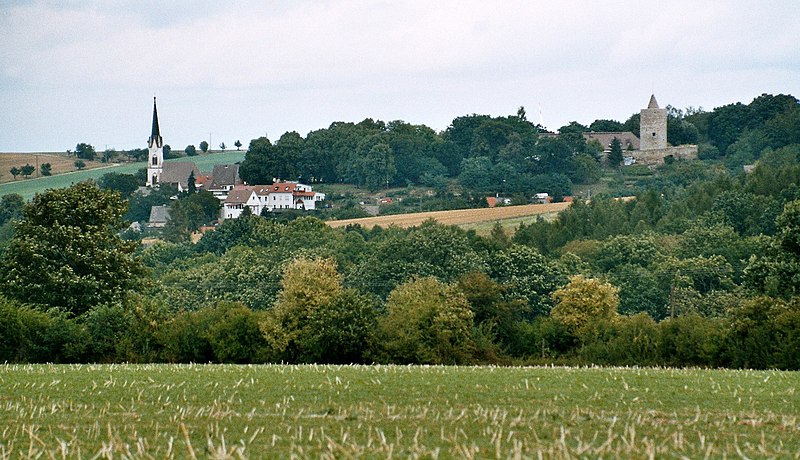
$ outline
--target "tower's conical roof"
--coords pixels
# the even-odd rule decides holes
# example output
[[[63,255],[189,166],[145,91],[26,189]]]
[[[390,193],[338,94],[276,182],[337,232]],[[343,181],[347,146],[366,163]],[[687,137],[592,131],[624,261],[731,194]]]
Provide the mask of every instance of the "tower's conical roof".
[[[660,107],[659,106],[654,95],[655,94],[652,94],[647,108],[650,109],[657,109]]]
[[[162,139],[160,135],[160,132],[158,120],[156,102],[156,98],[154,95],[154,103],[151,134],[149,141],[149,145],[152,147],[154,145],[158,147],[162,147]]]

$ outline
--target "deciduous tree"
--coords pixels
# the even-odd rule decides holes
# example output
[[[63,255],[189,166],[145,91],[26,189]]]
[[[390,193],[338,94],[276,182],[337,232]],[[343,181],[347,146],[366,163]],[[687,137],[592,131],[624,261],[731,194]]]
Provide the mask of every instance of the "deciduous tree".
[[[122,216],[125,211],[125,203],[117,193],[99,189],[93,182],[83,182],[66,189],[54,189],[35,196],[31,203],[26,206],[8,250],[4,254],[0,288],[7,296],[45,307],[59,307],[77,315],[96,305],[117,300],[134,287],[141,273],[141,265],[133,256],[135,243],[123,241],[116,233],[125,226]]]
[[[567,285],[553,292],[552,297],[555,303],[551,316],[565,325],[574,333],[579,336],[583,336],[595,323],[612,320],[616,316],[619,304],[618,289],[611,284],[592,278],[587,278],[581,275],[572,276]]]
[[[379,320],[381,339],[387,360],[396,363],[438,364],[454,364],[469,362],[469,348],[473,323],[473,314],[463,293],[454,286],[444,284],[432,277],[413,279],[399,286],[390,294],[386,305],[387,315]]]

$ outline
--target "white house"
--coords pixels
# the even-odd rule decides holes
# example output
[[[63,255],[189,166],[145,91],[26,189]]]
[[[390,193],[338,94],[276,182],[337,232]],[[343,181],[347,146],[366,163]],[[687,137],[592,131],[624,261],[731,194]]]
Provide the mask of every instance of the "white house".
[[[325,199],[325,193],[313,192],[312,187],[298,182],[277,182],[271,185],[244,186],[238,185],[230,190],[223,204],[223,219],[238,218],[246,206],[250,208],[251,214],[260,215],[263,211],[274,212],[291,209],[300,210],[316,210],[316,203]]]
[[[245,207],[250,208],[252,213],[257,215],[261,212],[255,212],[258,207],[258,198],[253,187],[247,186],[238,186],[230,190],[223,203],[222,219],[234,219],[239,217],[243,211]]]

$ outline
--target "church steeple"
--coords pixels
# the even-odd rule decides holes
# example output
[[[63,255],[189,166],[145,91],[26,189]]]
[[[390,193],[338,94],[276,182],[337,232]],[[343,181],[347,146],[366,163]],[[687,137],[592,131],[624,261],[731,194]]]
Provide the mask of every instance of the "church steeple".
[[[163,147],[163,141],[160,135],[156,103],[156,98],[154,95],[154,101],[152,122],[152,126],[151,135],[148,141],[148,145],[151,149],[154,146],[159,148]]]
[[[659,106],[654,95],[655,94],[652,94],[647,108],[650,109],[659,109]]]
[[[155,95],[154,100],[151,135],[148,141],[148,149],[149,153],[148,158],[147,186],[153,187],[159,184],[161,175],[163,170],[163,140],[160,134],[160,130],[158,120]]]

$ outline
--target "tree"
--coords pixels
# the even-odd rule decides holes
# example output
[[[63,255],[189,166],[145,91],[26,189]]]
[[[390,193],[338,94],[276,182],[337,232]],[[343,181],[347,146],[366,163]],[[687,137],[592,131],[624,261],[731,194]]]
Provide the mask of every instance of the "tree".
[[[196,181],[195,174],[194,176],[194,171],[191,171],[191,172],[187,181],[188,185],[188,192],[189,194],[193,194],[197,192]]]
[[[201,141],[200,145],[199,143],[200,148],[203,153],[207,153],[209,148],[209,145],[207,141]]]
[[[2,263],[4,268],[0,275],[0,290],[8,297],[47,308],[52,307],[62,308],[73,314],[78,315],[97,305],[119,300],[135,286],[142,271],[140,263],[133,255],[137,243],[122,241],[117,232],[126,226],[122,217],[127,206],[118,193],[99,189],[93,182],[82,182],[69,188],[49,190],[34,197],[31,203],[25,206],[22,218],[17,225],[15,234],[3,256]]]
[[[594,121],[589,125],[590,131],[597,132],[615,132],[624,131],[623,123],[614,120],[598,119]]]
[[[223,151],[227,148],[226,144],[223,142],[219,144],[220,149]]]
[[[180,158],[181,156],[180,151],[177,151],[173,152],[170,145],[167,144],[163,146],[163,154],[165,159],[169,159]]]
[[[17,167],[12,167],[9,171],[12,175],[15,180],[17,178],[15,177],[21,174],[21,169]]]
[[[193,145],[188,145],[184,150],[187,156],[196,156],[198,155],[196,147]]]
[[[105,163],[109,162],[116,154],[116,150],[112,148],[110,149],[106,149],[103,153],[101,160],[104,164]]]
[[[51,169],[52,167],[50,163],[44,163],[40,165],[40,172],[42,176],[50,176],[51,174]]]
[[[456,364],[469,362],[470,356],[469,351],[473,321],[473,315],[466,297],[454,286],[444,284],[431,277],[413,279],[395,288],[389,296],[386,304],[387,314],[379,320],[380,339],[383,346],[386,360],[395,363],[435,364]]]
[[[78,143],[75,150],[75,154],[78,159],[88,160],[91,161],[95,159],[96,153],[95,149],[92,145],[85,143]]]
[[[529,305],[526,315],[529,319],[539,315],[545,315],[550,312],[551,307],[550,294],[566,280],[558,267],[535,249],[527,246],[515,244],[508,248],[493,255],[489,261],[490,275],[511,293],[510,298],[524,299]]]
[[[82,170],[84,167],[85,169],[86,164],[84,161],[79,159],[74,162],[75,167],[79,170]]]
[[[127,199],[138,189],[141,183],[135,175],[130,174],[112,173],[107,173],[100,177],[98,184],[101,189],[108,190],[114,190],[119,192],[123,198]]]
[[[240,140],[236,140],[234,144],[234,145],[237,149],[237,151],[239,151],[242,145],[242,142]]]
[[[31,174],[35,172],[35,167],[29,164],[27,164],[20,169],[21,173],[24,177],[29,177]]]
[[[1,225],[11,220],[21,217],[24,205],[24,200],[22,196],[15,193],[3,195],[0,199],[0,225]]]
[[[614,137],[611,142],[611,149],[608,155],[608,161],[609,165],[615,168],[619,167],[623,160],[623,155],[621,141],[616,137]]]
[[[596,279],[586,278],[580,274],[572,277],[567,285],[553,292],[552,297],[555,303],[551,316],[565,325],[578,336],[582,336],[596,324],[614,319],[617,315],[617,309],[619,305],[618,289],[610,284]]]
[[[342,278],[336,269],[336,263],[331,259],[312,259],[300,258],[293,261],[286,267],[281,283],[282,288],[274,305],[261,327],[268,341],[283,359],[295,362],[335,362],[339,363],[362,362],[375,327],[375,313],[371,300],[355,291],[342,289]]]

